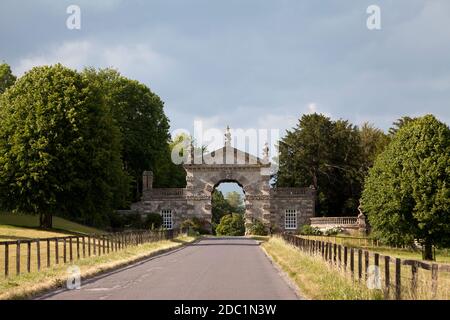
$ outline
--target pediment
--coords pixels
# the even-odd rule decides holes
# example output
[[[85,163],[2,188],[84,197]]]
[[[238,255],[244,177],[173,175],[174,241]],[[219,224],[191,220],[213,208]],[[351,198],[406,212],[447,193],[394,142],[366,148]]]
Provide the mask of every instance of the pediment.
[[[194,159],[194,164],[217,165],[252,165],[263,166],[270,165],[270,163],[260,158],[238,149],[230,146],[226,146],[219,149],[213,151],[209,153],[203,155],[202,161],[199,159]]]

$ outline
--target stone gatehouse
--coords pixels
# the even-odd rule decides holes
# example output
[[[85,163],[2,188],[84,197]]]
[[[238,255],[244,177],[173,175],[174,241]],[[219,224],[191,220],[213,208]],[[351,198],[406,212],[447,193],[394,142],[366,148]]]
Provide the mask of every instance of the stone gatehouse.
[[[212,222],[211,203],[212,193],[221,182],[235,182],[242,188],[245,196],[245,217],[246,225],[257,219],[273,231],[296,231],[301,225],[310,223],[310,218],[314,217],[315,199],[315,190],[311,188],[271,188],[270,184],[271,164],[269,160],[267,143],[264,152],[263,159],[254,156],[232,147],[228,138],[224,147],[201,157],[197,160],[192,149],[183,166],[186,171],[186,188],[153,188],[153,175],[151,171],[143,172],[143,194],[140,202],[132,204],[131,209],[143,213],[159,213],[163,216],[164,228],[177,228],[185,220],[194,216]]]

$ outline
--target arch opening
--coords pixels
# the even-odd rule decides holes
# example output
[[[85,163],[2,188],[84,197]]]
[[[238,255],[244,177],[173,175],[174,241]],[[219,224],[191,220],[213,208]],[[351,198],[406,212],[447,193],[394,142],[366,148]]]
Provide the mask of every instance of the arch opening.
[[[211,193],[211,225],[213,234],[230,235],[245,235],[245,191],[242,185],[237,181],[229,179],[224,179],[215,184]],[[221,219],[226,216],[227,218]]]

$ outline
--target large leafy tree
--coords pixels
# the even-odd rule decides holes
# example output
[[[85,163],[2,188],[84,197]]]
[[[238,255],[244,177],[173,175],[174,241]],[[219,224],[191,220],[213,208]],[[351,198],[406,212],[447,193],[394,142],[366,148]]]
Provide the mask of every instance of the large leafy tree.
[[[120,158],[121,145],[119,131],[106,107],[101,88],[82,75],[58,64],[53,66],[37,67],[28,72],[3,94],[0,99],[0,204],[6,208],[40,215],[41,227],[52,227],[52,215],[56,214],[70,217],[75,220],[100,226],[105,224],[112,209],[122,205],[129,180],[123,169],[123,164]]]
[[[414,120],[416,119],[408,116],[404,116],[396,120],[391,128],[389,128],[389,135],[393,136],[394,135],[404,126]]]
[[[229,214],[222,217],[219,224],[216,229],[217,235],[222,236],[243,236],[245,233],[245,223],[243,215],[234,213],[233,214]]]
[[[244,201],[243,196],[242,198],[241,194],[236,191],[231,191],[233,192],[228,192],[225,197],[225,199],[231,208],[232,212],[235,213],[239,213],[243,214],[245,212]]]
[[[16,80],[16,78],[13,74],[9,65],[5,63],[1,63],[3,64],[0,64],[0,94],[2,94],[8,88],[13,85]]]
[[[142,172],[146,170],[152,170],[155,177],[154,181],[155,187],[175,187],[179,181],[180,171],[173,171],[174,166],[170,160],[169,131],[169,121],[164,112],[164,104],[161,99],[143,84],[120,75],[120,73],[112,69],[97,70],[93,69],[85,69],[84,74],[91,82],[98,83],[104,93],[106,102],[121,132],[123,141],[122,158],[127,172],[133,177],[134,183],[131,201],[137,200],[141,192]]]
[[[363,208],[376,235],[390,243],[397,243],[410,244],[417,239],[424,244],[424,259],[432,259],[432,245],[450,245],[450,131],[447,125],[439,121],[433,115],[428,115],[403,125],[394,136],[391,142],[386,149],[376,160],[365,183],[362,199]]]
[[[239,193],[234,191],[232,192],[228,192],[225,197],[220,190],[215,189],[212,193],[212,197],[211,201],[212,205],[212,220],[213,224],[218,224],[223,216],[228,215],[233,213],[244,214],[245,212],[244,202],[243,199]]]
[[[232,213],[232,209],[221,191],[216,189],[212,193],[211,197],[212,211],[212,220],[213,224],[218,224],[220,223],[220,219],[225,215],[230,214]]]
[[[360,127],[359,131],[361,143],[362,158],[362,162],[363,170],[367,173],[370,167],[372,167],[377,156],[383,151],[390,141],[390,137],[381,130],[366,122]]]
[[[280,142],[279,170],[276,179],[276,185],[280,187],[297,187],[314,186],[318,193],[317,212],[321,215],[341,215],[356,212],[363,176],[361,168],[361,147],[360,136],[357,128],[346,121],[341,120],[333,121],[324,115],[316,114],[309,114],[302,116],[296,128],[291,131],[287,131],[286,135]]]

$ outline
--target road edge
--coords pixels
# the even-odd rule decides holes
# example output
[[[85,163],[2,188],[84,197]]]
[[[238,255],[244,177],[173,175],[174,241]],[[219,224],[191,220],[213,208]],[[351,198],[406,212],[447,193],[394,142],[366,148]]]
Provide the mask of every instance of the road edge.
[[[261,244],[262,243],[258,241],[260,245],[259,246],[261,250],[262,250],[266,257],[272,265],[277,271],[280,276],[295,293],[299,301],[300,300],[310,300],[302,293],[300,289],[295,282],[282,268],[272,257]]]

